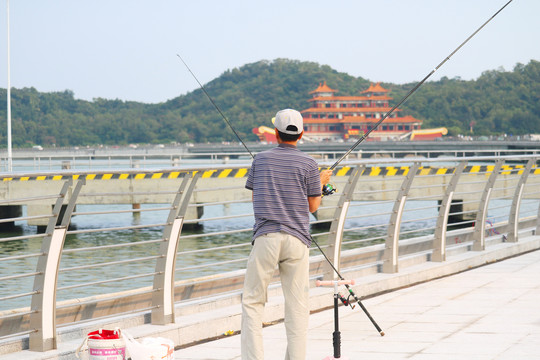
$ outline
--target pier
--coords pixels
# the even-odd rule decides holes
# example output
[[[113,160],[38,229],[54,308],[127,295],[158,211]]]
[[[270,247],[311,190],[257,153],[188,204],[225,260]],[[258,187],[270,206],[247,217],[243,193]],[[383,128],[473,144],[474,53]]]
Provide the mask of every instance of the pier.
[[[348,359],[486,359],[540,359],[540,326],[537,315],[540,311],[538,297],[540,286],[540,252],[536,251],[454,275],[414,285],[366,299],[362,301],[386,333],[384,337],[379,336],[359,308],[340,307],[341,356]],[[175,360],[223,359],[240,360],[240,335],[233,335],[180,349],[175,352]],[[332,309],[311,314],[308,333],[307,359],[322,359],[333,354],[332,335],[334,328]],[[285,330],[283,322],[263,329],[265,357],[269,359],[281,359],[285,353],[286,341]],[[429,271],[431,267],[427,264],[408,271],[411,276],[417,271]],[[361,281],[360,289],[368,281]],[[327,294],[327,299],[333,295]]]
[[[41,230],[5,236],[0,241],[5,251],[0,258],[0,280],[4,285],[0,298],[1,305],[14,304],[0,309],[0,356],[34,359],[66,359],[73,355],[75,343],[97,327],[119,327],[130,330],[137,336],[166,336],[182,348],[223,336],[223,332],[239,330],[239,307],[246,259],[249,254],[252,218],[249,192],[244,189],[247,166],[224,164],[220,166],[191,168],[131,169],[86,171],[68,170],[4,174],[0,186],[0,203],[5,208],[2,224],[41,226]],[[349,160],[336,170],[333,180],[340,192],[324,199],[321,209],[312,219],[313,236],[333,262],[346,277],[357,279],[361,296],[375,299],[385,293],[454,274],[539,249],[540,171],[535,154],[505,156],[383,159],[377,158]],[[312,311],[325,310],[331,303],[329,292],[314,287],[316,279],[332,279],[332,270],[317,249],[312,248],[310,264]],[[278,299],[268,305],[266,323],[277,323],[282,319],[282,306]],[[272,299],[281,298],[277,274],[270,293]],[[99,227],[94,219],[105,217],[114,225]],[[130,224],[113,222],[126,215],[134,217]],[[120,233],[132,234],[132,240],[115,241]]]

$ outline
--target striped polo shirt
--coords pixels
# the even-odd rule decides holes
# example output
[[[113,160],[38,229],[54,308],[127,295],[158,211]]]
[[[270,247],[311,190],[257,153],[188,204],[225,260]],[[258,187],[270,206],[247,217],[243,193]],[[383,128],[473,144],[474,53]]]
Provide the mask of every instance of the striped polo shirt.
[[[321,184],[318,166],[315,160],[302,152],[292,145],[282,143],[277,147],[257,154],[252,163],[248,176],[245,187],[253,191],[253,204],[255,220],[253,236],[253,240],[262,235],[277,232],[285,232],[298,238],[309,247],[311,243],[311,238],[309,230],[309,208],[308,197],[314,197],[321,196]]]

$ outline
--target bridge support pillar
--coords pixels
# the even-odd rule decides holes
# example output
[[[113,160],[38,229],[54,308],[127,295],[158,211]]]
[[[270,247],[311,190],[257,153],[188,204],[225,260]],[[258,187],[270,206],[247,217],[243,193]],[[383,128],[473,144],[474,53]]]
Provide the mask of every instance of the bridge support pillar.
[[[52,215],[53,204],[27,204],[27,216],[31,217],[35,216]],[[30,226],[46,227],[50,218],[44,217],[43,218],[29,219],[27,220],[27,224]]]
[[[467,214],[467,217],[463,199],[452,199],[450,205],[448,213],[447,226],[447,230],[452,230],[464,227],[471,227],[470,223],[463,225],[460,224],[467,221],[473,220],[475,218]],[[440,207],[442,204],[442,200],[438,200],[438,206]],[[472,209],[472,206],[469,206],[468,209]]]
[[[9,219],[19,217],[23,216],[22,215],[22,206],[18,205],[3,205],[5,206],[0,206],[0,219]],[[0,222],[0,229],[8,229],[14,227],[14,221],[10,221],[6,222]]]
[[[194,207],[189,207],[186,212],[185,217],[187,221],[183,226],[184,229],[191,230],[200,229],[203,225],[197,221],[204,215],[204,206],[196,206]]]
[[[38,232],[44,232],[48,224],[49,220],[53,213],[54,204],[27,204],[27,216],[42,216],[44,217],[33,219],[27,219],[27,225],[32,226],[38,226]],[[68,204],[61,205],[59,217],[56,225],[60,224],[64,216]]]

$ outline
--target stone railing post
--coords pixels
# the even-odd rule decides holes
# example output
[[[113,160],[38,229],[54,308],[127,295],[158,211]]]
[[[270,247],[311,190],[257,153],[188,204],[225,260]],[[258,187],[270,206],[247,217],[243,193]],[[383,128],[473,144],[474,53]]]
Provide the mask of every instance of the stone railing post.
[[[487,215],[490,198],[491,193],[495,183],[495,181],[500,172],[501,167],[504,163],[504,160],[497,160],[493,170],[489,177],[487,181],[480,200],[479,205],[478,211],[476,217],[474,230],[473,237],[473,243],[472,250],[477,251],[481,251],[485,250],[485,226]]]
[[[186,211],[197,181],[201,177],[201,172],[197,172],[193,176],[187,191],[185,190],[191,174],[186,173],[179,187],[174,199],[168,216],[167,223],[163,235],[163,241],[160,246],[160,257],[156,263],[156,266],[153,286],[154,292],[152,298],[152,302],[153,308],[151,316],[152,324],[164,325],[175,322],[174,307],[174,290],[176,262],[176,257],[178,245]]]
[[[383,255],[383,262],[382,271],[386,273],[394,273],[398,272],[399,239],[399,237],[402,217],[407,197],[414,178],[420,166],[420,163],[416,162],[409,170],[398,192],[391,215],[387,233],[387,237],[385,243],[385,249]]]
[[[36,293],[32,297],[31,303],[30,328],[34,329],[29,338],[29,349],[33,351],[47,351],[57,348],[56,317],[56,293],[61,255],[65,240],[66,234],[76,202],[78,196],[82,187],[85,183],[85,179],[79,180],[70,197],[69,202],[62,218],[61,225],[57,226],[57,224],[65,197],[74,180],[70,179],[64,183],[53,209],[46,231],[47,236],[43,240],[41,250],[42,254],[38,259],[36,270],[39,274],[35,276],[33,289]]]
[[[460,177],[468,161],[463,161],[458,164],[450,181],[447,187],[440,207],[435,230],[433,251],[431,261],[441,262],[446,260],[446,236],[449,214],[451,207],[454,193]]]
[[[519,211],[523,194],[523,190],[531,170],[532,166],[536,163],[536,159],[534,158],[528,161],[521,175],[520,179],[518,183],[513,197],[508,221],[509,225],[509,231],[507,237],[507,242],[518,242]]]
[[[341,246],[343,238],[343,233],[344,225],[350,203],[359,178],[365,166],[359,166],[352,171],[338,201],[330,228],[330,234],[328,238],[328,247],[325,253],[338,271],[340,267],[340,262]],[[324,279],[333,279],[337,278],[337,275],[328,262],[325,266],[324,275]]]

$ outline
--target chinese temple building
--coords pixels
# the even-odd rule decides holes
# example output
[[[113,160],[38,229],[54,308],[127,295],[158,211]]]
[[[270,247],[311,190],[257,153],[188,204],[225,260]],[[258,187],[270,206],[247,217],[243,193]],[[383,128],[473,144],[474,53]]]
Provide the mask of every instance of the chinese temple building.
[[[350,137],[358,137],[372,128],[392,107],[388,102],[394,98],[388,96],[389,90],[382,87],[379,83],[370,85],[368,89],[361,92],[359,96],[336,96],[337,90],[331,88],[324,82],[311,92],[312,97],[308,100],[311,104],[309,108],[301,111],[304,119],[304,136],[314,140],[324,140],[329,141],[346,140]],[[368,140],[386,140],[399,139],[416,130],[420,130],[423,121],[410,116],[399,116],[401,109],[396,109],[379,127],[370,134]]]

